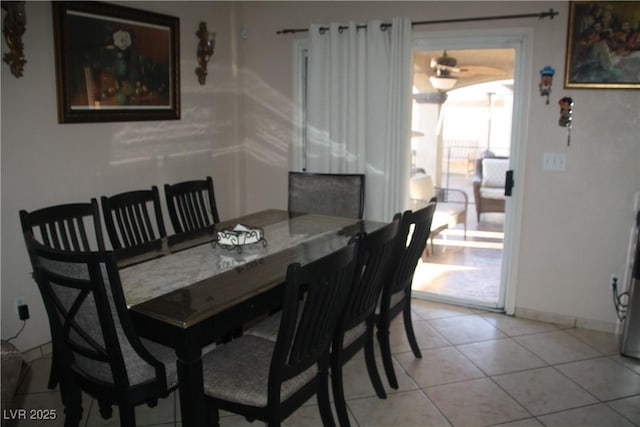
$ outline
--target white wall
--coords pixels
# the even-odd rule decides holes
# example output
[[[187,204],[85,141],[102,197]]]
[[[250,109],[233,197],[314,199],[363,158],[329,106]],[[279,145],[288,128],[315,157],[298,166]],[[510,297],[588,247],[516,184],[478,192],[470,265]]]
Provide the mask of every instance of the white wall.
[[[30,276],[31,270],[20,229],[18,214],[20,209],[33,210],[53,204],[86,201],[90,198],[159,185],[184,180],[213,176],[220,217],[229,218],[238,214],[239,201],[237,188],[239,176],[238,111],[240,102],[238,80],[231,67],[232,41],[229,37],[232,20],[232,4],[221,2],[122,2],[129,6],[176,16],[180,18],[181,89],[182,119],[177,121],[125,122],[85,124],[57,124],[54,42],[50,2],[26,2],[27,29],[24,35],[26,63],[23,78],[15,78],[2,62],[2,128],[1,132],[2,164],[2,269],[1,273],[2,307],[2,339],[11,336],[22,326],[15,312],[15,297],[25,297],[30,309],[31,318],[15,345],[25,350],[50,340],[47,318],[35,283]],[[207,84],[200,87],[195,74],[198,23],[203,20],[218,33],[215,55],[210,63]],[[165,214],[165,221],[170,230],[170,222]]]
[[[524,28],[532,33],[533,52],[527,63],[531,66],[524,98],[514,100],[526,106],[529,113],[523,120],[525,127],[523,165],[516,173],[516,191],[523,191],[521,226],[513,282],[517,284],[515,306],[521,315],[572,321],[593,328],[612,329],[617,321],[608,286],[610,275],[623,273],[630,228],[633,222],[632,197],[640,188],[639,170],[640,148],[640,90],[571,90],[563,89],[568,2],[333,2],[329,3],[283,2],[242,3],[243,24],[248,30],[249,38],[243,42],[245,71],[258,77],[268,87],[267,108],[261,103],[248,100],[245,105],[245,118],[252,118],[245,125],[246,139],[260,141],[263,131],[254,124],[268,122],[273,133],[286,140],[292,131],[289,112],[292,94],[292,40],[305,37],[304,33],[293,35],[276,35],[274,31],[285,28],[305,28],[311,23],[362,21],[375,18],[387,20],[394,16],[406,15],[417,21],[464,17],[537,13],[552,8],[561,13],[552,20],[532,18],[519,20],[452,24],[415,27],[415,31],[430,32],[496,28]],[[278,205],[286,201],[286,160],[267,162],[255,157],[247,158],[246,179],[259,194],[252,193],[247,203],[249,210],[272,204]],[[574,122],[571,147],[566,147],[566,129],[558,127],[559,109],[556,103],[563,95],[574,98]],[[550,173],[542,170],[542,156],[544,151],[567,152],[568,164],[566,173]],[[539,69],[549,64],[556,69],[550,104],[546,105],[538,91]],[[262,147],[273,147],[269,136]]]
[[[50,3],[32,2],[27,3],[28,27],[24,37],[27,61],[24,77],[16,80],[2,63],[2,237],[2,338],[12,335],[20,328],[13,302],[16,296],[26,296],[33,317],[16,343],[23,350],[49,341],[48,327],[19,230],[18,211],[156,185],[210,174],[214,177],[221,218],[269,207],[286,207],[286,176],[293,133],[292,68],[293,40],[305,35],[276,35],[280,28],[305,28],[310,24],[408,15],[415,20],[537,12],[554,8],[562,13],[552,21],[536,19],[420,27],[420,31],[504,27],[527,27],[533,34],[532,80],[524,99],[514,101],[527,103],[525,165],[516,175],[518,191],[524,191],[518,258],[516,306],[523,312],[548,313],[590,320],[593,327],[609,327],[616,319],[607,285],[611,273],[621,272],[632,219],[631,198],[640,188],[640,91],[563,90],[567,4],[559,2],[348,2],[134,2],[127,5],[180,17],[181,32],[182,121],[59,125],[57,121],[52,30]],[[551,100],[570,95],[575,101],[572,147],[566,148],[566,131],[557,126],[558,109],[554,102],[547,106],[537,92],[537,70],[548,64],[557,69]],[[197,24],[203,19],[219,35],[206,87],[199,86],[194,72]],[[543,151],[560,151],[568,153],[568,170],[560,175],[541,171]],[[141,151],[146,159],[121,164],[115,161],[139,156]],[[139,135],[154,136],[142,142]]]
[[[517,307],[577,317],[586,326],[605,329],[617,320],[608,287],[611,274],[623,274],[630,229],[633,223],[633,195],[640,190],[638,175],[638,160],[640,156],[640,90],[611,90],[563,89],[567,8],[558,3],[550,5],[564,13],[557,19],[564,25],[553,26],[551,30],[536,32],[533,62],[536,71],[548,64],[556,68],[550,106],[546,106],[537,94],[537,81],[532,81],[532,96],[525,182],[525,194],[518,280]],[[574,108],[571,146],[567,147],[567,129],[557,125],[559,114],[558,100],[565,95],[574,99]],[[567,152],[567,171],[563,173],[542,172],[542,156],[544,151]]]

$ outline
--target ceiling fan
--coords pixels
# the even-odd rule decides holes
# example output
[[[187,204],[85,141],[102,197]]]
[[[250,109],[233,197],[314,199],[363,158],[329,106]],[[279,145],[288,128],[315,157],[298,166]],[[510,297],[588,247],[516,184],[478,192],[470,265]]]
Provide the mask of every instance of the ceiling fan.
[[[464,70],[456,67],[457,63],[456,58],[449,56],[444,49],[442,56],[431,58],[430,67],[435,71],[435,75],[431,76],[429,79],[432,85],[435,89],[443,91],[452,89],[455,85],[458,77],[452,76],[452,73],[459,73]]]
[[[457,63],[457,59],[448,55],[446,50],[444,50],[442,56],[438,57],[431,58],[430,67],[436,72],[436,76],[450,76],[452,72],[457,73],[467,70],[456,67]]]
[[[446,91],[451,89],[458,83],[464,81],[465,87],[472,81],[478,82],[495,80],[501,77],[507,78],[508,74],[501,66],[499,62],[494,63],[490,61],[485,65],[481,63],[474,65],[467,64],[463,67],[459,67],[457,59],[449,55],[445,49],[440,56],[432,57],[429,62],[430,72],[428,73],[431,86],[439,91]],[[463,55],[469,62],[469,55],[465,53]],[[473,60],[479,60],[475,56]]]

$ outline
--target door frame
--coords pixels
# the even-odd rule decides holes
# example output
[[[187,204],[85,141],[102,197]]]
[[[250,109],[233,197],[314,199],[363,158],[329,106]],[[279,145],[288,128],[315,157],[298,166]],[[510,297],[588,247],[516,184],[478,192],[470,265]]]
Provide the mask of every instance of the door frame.
[[[504,241],[500,288],[498,305],[502,307],[507,314],[513,315],[515,311],[516,292],[519,260],[520,236],[522,221],[524,195],[518,190],[524,188],[525,164],[527,144],[529,105],[531,97],[532,59],[532,49],[533,30],[529,28],[506,28],[504,29],[488,29],[445,31],[422,31],[413,33],[413,50],[423,50],[512,48],[516,50],[514,73],[514,98],[512,120],[510,156],[510,169],[514,170],[514,182],[513,195],[507,198],[505,209]]]

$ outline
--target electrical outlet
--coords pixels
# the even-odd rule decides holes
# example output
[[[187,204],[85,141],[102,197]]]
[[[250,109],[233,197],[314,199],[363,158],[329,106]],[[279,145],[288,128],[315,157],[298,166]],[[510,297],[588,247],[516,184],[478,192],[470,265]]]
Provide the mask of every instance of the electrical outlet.
[[[616,274],[612,274],[610,278],[609,287],[609,289],[617,289],[620,285],[619,276]]]

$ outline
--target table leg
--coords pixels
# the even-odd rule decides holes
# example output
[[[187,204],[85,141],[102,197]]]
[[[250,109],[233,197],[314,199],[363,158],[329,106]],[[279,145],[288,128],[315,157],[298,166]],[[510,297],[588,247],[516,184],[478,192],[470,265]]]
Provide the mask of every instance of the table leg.
[[[203,370],[200,346],[192,348],[185,348],[184,351],[177,350],[178,359],[177,362],[177,368],[179,384],[180,402],[182,421],[182,425],[186,427],[203,427],[207,425],[206,408],[204,395]]]

